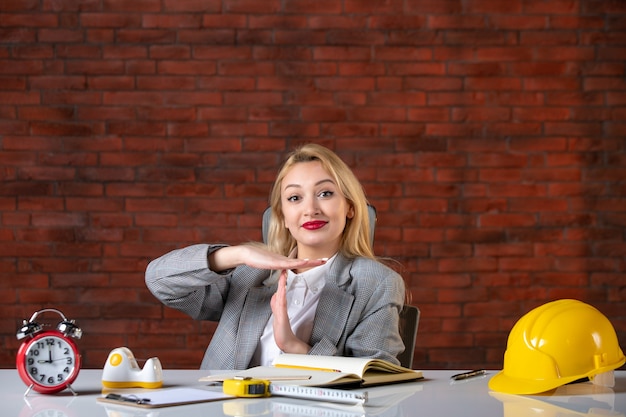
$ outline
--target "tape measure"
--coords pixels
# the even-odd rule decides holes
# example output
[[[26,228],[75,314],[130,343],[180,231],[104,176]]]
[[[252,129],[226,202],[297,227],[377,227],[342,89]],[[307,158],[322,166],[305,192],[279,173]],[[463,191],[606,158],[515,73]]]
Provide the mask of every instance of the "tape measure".
[[[234,377],[236,378],[225,380],[223,383],[223,392],[226,394],[233,395],[237,397],[265,397],[270,395],[270,381],[248,377]]]
[[[223,380],[223,392],[230,395],[247,398],[262,397],[267,397],[271,395],[282,396],[305,399],[310,399],[333,402],[352,404],[366,404],[368,399],[368,392],[326,388],[292,385],[281,385],[271,384],[269,380],[257,379],[249,377],[234,377],[236,378]]]

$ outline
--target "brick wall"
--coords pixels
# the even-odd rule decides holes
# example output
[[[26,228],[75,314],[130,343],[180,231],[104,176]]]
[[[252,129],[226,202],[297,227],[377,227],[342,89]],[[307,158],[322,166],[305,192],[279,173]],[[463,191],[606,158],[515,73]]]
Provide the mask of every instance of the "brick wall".
[[[13,367],[20,321],[42,307],[57,307],[76,320],[86,333],[81,341],[87,367],[101,367],[111,348],[127,345],[140,357],[159,356],[166,367],[197,367],[215,325],[197,322],[162,306],[146,291],[142,275],[148,261],[173,248],[204,241],[235,243],[260,238],[260,220],[275,173],[286,152],[301,142],[319,142],[336,150],[355,170],[379,213],[375,247],[378,254],[399,260],[411,294],[422,313],[415,357],[416,368],[500,368],[508,331],[519,317],[532,308],[555,298],[575,297],[595,305],[612,320],[626,348],[626,2],[594,0],[316,0],[83,0],[3,0],[0,4],[0,308],[1,367]]]

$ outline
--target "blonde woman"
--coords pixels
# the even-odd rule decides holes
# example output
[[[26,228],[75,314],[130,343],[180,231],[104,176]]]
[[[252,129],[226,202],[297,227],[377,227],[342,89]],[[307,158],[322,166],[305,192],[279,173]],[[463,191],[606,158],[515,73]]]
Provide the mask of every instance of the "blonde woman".
[[[378,358],[398,363],[396,357],[404,348],[398,329],[399,313],[402,308],[405,292],[403,280],[397,273],[377,260],[371,248],[367,203],[362,187],[350,169],[335,153],[319,145],[307,144],[293,152],[280,170],[269,198],[273,214],[270,221],[267,245],[249,244],[230,246],[219,244],[199,244],[170,252],[151,262],[146,270],[146,283],[151,292],[166,305],[179,310],[198,320],[213,320],[219,323],[202,361],[201,369],[243,369],[258,365],[270,365],[275,357],[283,352],[318,355],[330,355]]]

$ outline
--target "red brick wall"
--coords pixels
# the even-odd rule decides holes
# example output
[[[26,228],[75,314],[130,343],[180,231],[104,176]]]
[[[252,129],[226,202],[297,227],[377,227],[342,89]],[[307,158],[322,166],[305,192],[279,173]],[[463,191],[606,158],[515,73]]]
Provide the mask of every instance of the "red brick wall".
[[[197,367],[214,328],[162,307],[145,288],[142,274],[148,261],[173,248],[199,242],[239,242],[260,238],[260,220],[274,175],[286,152],[301,142],[319,142],[335,149],[354,168],[379,212],[376,253],[399,260],[414,303],[422,312],[415,359],[417,368],[500,368],[508,331],[524,312],[551,299],[574,297],[595,305],[610,318],[626,348],[626,2],[597,0],[333,0],[132,0],[1,0],[0,5],[0,308],[1,367],[12,367],[18,343],[14,334],[22,319],[43,307],[58,307],[82,327],[86,367],[101,367],[111,348],[127,345],[140,357],[159,356],[166,367]]]

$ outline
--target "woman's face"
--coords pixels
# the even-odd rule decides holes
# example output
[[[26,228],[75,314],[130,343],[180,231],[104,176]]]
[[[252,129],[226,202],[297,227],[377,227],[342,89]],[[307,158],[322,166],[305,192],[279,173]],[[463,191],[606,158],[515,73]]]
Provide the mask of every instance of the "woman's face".
[[[313,259],[330,257],[338,251],[341,239],[346,223],[346,219],[353,217],[353,210],[349,203],[340,191],[338,186],[318,161],[296,163],[284,178],[281,185],[281,203],[285,226],[290,232],[298,244],[298,257]]]

